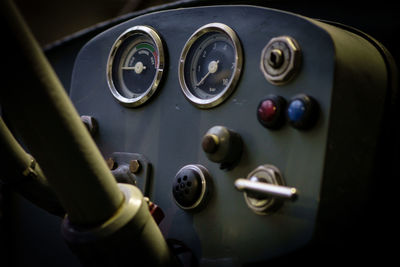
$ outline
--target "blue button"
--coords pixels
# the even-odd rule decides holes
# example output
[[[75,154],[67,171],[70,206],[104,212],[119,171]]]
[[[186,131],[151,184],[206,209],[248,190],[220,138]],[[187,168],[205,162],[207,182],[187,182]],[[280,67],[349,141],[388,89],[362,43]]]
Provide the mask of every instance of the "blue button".
[[[306,107],[305,105],[301,100],[297,99],[293,101],[292,101],[289,106],[288,109],[288,117],[290,121],[295,123],[301,121],[304,117],[304,115],[306,111]]]

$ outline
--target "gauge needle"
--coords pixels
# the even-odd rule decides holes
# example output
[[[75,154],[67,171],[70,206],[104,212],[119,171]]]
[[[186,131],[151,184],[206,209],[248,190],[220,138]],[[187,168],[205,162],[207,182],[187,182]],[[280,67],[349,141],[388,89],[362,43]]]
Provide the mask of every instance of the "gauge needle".
[[[140,61],[136,63],[135,66],[131,67],[122,67],[122,69],[127,70],[134,70],[136,74],[140,74],[146,69],[146,65],[145,67],[142,62],[140,62]]]
[[[195,85],[197,86],[201,85],[209,75],[214,73],[218,70],[218,66],[219,60],[215,61],[211,61],[208,66],[208,70],[207,74]]]

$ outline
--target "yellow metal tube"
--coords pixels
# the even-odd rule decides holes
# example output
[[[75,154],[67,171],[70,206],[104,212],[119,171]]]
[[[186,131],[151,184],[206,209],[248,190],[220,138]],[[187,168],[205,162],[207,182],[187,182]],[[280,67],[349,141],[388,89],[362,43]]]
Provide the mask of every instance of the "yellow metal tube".
[[[4,77],[0,95],[1,104],[3,109],[21,135],[31,154],[35,157],[68,214],[71,223],[83,226],[90,226],[100,224],[112,216],[123,203],[123,197],[113,177],[100,153],[69,99],[64,89],[35,39],[16,8],[11,1],[1,0],[1,20],[6,29],[7,42],[5,42],[6,60],[6,65],[3,69]]]

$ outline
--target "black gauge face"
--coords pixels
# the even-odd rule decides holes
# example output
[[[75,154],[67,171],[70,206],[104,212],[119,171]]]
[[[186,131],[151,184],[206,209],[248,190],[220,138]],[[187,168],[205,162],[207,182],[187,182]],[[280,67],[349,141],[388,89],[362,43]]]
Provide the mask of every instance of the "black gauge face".
[[[182,89],[187,99],[197,106],[203,108],[207,108],[215,106],[224,101],[234,89],[240,75],[242,60],[241,50],[239,41],[234,32],[228,26],[218,23],[213,23],[204,26],[194,33],[185,46],[181,56],[179,77]]]
[[[134,39],[130,47],[126,49],[125,53],[122,55],[116,68],[113,68],[113,79],[117,87],[120,94],[127,98],[134,98],[138,97],[147,91],[148,88],[152,85],[157,69],[156,61],[158,56],[153,44],[144,36],[133,36]]]
[[[187,62],[191,62],[191,64],[186,64],[184,72],[185,78],[190,91],[197,97],[201,99],[209,99],[223,92],[230,82],[233,77],[234,71],[236,67],[236,60],[234,48],[229,38],[222,33],[216,32],[203,35],[201,39],[196,42],[192,47],[186,59]]]
[[[110,89],[115,98],[123,104],[133,107],[142,104],[150,98],[156,90],[162,75],[164,58],[163,57],[163,51],[161,41],[154,30],[145,26],[136,26],[123,33],[114,44],[109,60],[108,71],[108,80]]]

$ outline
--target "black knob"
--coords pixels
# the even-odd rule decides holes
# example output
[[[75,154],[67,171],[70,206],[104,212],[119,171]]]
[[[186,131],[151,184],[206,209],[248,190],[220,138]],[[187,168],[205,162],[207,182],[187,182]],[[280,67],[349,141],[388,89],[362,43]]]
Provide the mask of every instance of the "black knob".
[[[220,142],[218,136],[217,136],[213,134],[208,134],[203,137],[202,146],[203,150],[207,153],[214,153],[217,151],[219,143]]]
[[[204,136],[202,142],[202,148],[206,155],[208,159],[212,161],[217,163],[221,163],[221,169],[229,169],[233,167],[239,160],[241,156],[243,144],[242,139],[239,134],[223,126],[215,126],[210,128]]]
[[[173,182],[172,192],[176,203],[180,208],[188,210],[203,207],[209,195],[211,183],[210,176],[206,168],[200,165],[187,165],[180,169],[176,175]]]

